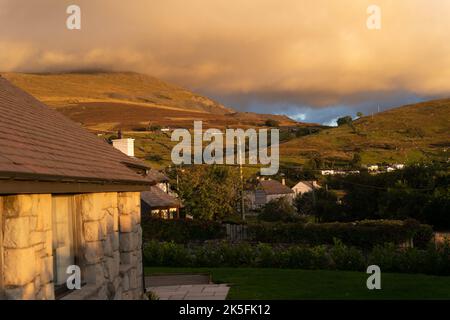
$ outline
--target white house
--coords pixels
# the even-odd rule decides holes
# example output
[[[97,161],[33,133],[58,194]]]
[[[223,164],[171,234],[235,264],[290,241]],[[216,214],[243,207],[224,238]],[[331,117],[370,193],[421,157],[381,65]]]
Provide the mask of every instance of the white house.
[[[299,181],[292,189],[296,196],[300,194],[302,194],[310,192],[314,190],[315,189],[321,188],[317,181]]]
[[[285,185],[285,179],[281,182],[274,180],[261,180],[254,191],[248,191],[246,196],[248,204],[251,209],[255,209],[259,208],[263,206],[269,202],[276,199],[285,198],[291,203],[292,203],[295,196],[295,192]]]
[[[403,170],[405,167],[405,165],[403,164],[393,164],[392,167],[398,170]]]

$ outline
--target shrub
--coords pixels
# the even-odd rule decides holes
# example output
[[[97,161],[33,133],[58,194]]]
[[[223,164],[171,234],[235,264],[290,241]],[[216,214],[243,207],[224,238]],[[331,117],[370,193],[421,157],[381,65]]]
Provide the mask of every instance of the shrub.
[[[273,119],[269,119],[265,121],[265,126],[270,127],[279,127],[280,124],[279,121]]]
[[[427,243],[431,241],[432,235],[432,230],[430,226],[420,224],[412,220],[403,221],[387,220],[377,220],[373,221],[367,220],[353,223],[334,223],[312,224],[293,223],[287,224],[279,223],[275,224],[261,223],[249,226],[248,230],[250,237],[253,241],[272,243],[293,243],[317,245],[320,244],[333,244],[337,238],[346,245],[350,245],[368,249],[380,244],[393,243],[399,245],[409,241],[412,238],[417,238],[422,248]]]
[[[202,241],[216,239],[220,239],[225,237],[225,230],[223,225],[217,222],[197,220],[185,220],[181,219],[173,220],[166,220],[153,218],[148,216],[142,218],[143,237],[144,241],[156,240],[161,241],[172,241],[176,243],[186,243],[192,241]]]
[[[399,249],[391,244],[376,247],[365,256],[362,251],[354,247],[350,247],[337,240],[333,246],[321,246],[309,247],[296,245],[285,247],[260,244],[254,246],[247,243],[241,244],[230,244],[226,242],[218,242],[210,243],[200,246],[185,246],[180,244],[151,241],[144,245],[144,260],[147,266],[190,267],[248,267],[271,268],[296,268],[300,269],[365,271],[368,265],[377,265],[385,272],[414,273],[420,273],[438,275],[450,275],[450,243],[438,247],[430,246],[425,250],[413,248],[405,249]]]
[[[278,221],[291,222],[296,221],[299,217],[295,209],[292,205],[287,198],[283,197],[284,198],[274,199],[269,202],[263,207],[262,211],[258,216],[258,220],[269,222],[274,222]]]

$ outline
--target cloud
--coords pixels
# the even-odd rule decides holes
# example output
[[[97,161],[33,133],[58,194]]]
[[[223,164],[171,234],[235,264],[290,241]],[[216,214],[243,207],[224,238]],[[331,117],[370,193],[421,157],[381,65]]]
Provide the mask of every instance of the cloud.
[[[118,0],[76,1],[82,10],[82,31],[69,31],[65,28],[66,8],[74,1],[58,0],[40,0],[38,6],[28,0],[0,0],[0,67],[2,71],[48,72],[90,68],[134,71],[147,73],[233,103],[243,109],[261,102],[275,113],[290,108],[301,114],[301,108],[326,108],[332,106],[364,107],[367,101],[397,101],[399,96],[407,92],[407,97],[444,96],[450,93],[450,19],[450,2],[439,0],[377,0],[382,12],[382,29],[376,32],[366,28],[367,8],[373,2],[366,0],[318,0],[313,2],[304,0],[243,0],[239,2],[220,0],[171,0],[161,1],[135,0],[126,3]]]

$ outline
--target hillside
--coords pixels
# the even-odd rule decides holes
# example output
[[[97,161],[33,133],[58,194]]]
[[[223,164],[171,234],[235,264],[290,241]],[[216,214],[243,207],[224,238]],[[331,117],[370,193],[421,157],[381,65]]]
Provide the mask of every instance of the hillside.
[[[450,146],[450,99],[444,99],[409,105],[393,109],[371,116],[363,117],[353,122],[353,127],[348,125],[324,130],[316,134],[291,140],[280,145],[282,161],[289,163],[304,163],[312,157],[319,157],[331,163],[345,162],[352,159],[355,153],[360,153],[363,163],[400,162],[408,163],[429,158],[436,158],[447,159]]]
[[[31,94],[48,105],[55,108],[73,120],[92,130],[109,131],[120,129],[129,130],[141,130],[151,125],[156,125],[176,127],[192,127],[193,120],[203,120],[206,126],[212,127],[255,126],[259,125],[268,119],[274,119],[287,126],[297,125],[295,121],[284,116],[264,115],[237,112],[210,99],[184,89],[149,76],[135,73],[94,72],[90,73],[33,74],[7,73],[1,74],[13,83]]]

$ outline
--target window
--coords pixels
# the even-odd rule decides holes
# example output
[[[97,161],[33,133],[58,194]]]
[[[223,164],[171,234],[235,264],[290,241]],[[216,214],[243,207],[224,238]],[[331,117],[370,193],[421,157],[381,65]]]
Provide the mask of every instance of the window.
[[[53,229],[53,253],[55,296],[58,298],[68,291],[66,282],[69,275],[66,273],[68,266],[77,264],[77,252],[76,219],[74,207],[75,205],[73,197],[69,196],[52,196],[52,215],[53,221],[52,225]]]

